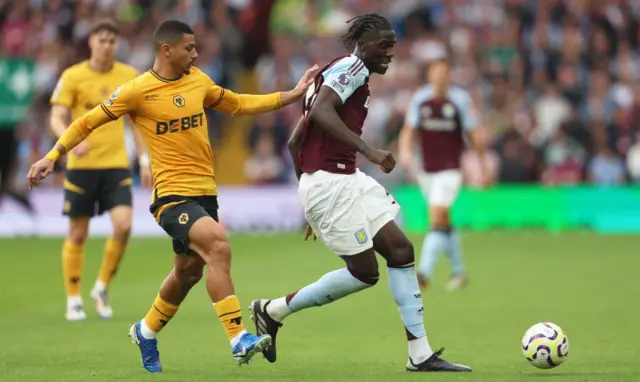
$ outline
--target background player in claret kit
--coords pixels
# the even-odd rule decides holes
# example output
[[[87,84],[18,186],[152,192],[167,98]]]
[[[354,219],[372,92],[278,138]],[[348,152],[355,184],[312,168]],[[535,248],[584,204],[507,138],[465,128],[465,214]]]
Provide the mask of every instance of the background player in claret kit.
[[[175,266],[165,280],[148,314],[130,328],[129,335],[141,352],[143,366],[150,372],[162,372],[157,345],[156,335],[177,312],[180,304],[193,286],[203,277],[203,266],[207,268],[206,287],[219,319],[225,330],[231,344],[233,356],[239,364],[248,363],[255,353],[262,351],[272,341],[269,335],[254,336],[244,329],[239,302],[235,294],[230,272],[230,247],[224,231],[218,223],[217,191],[213,168],[213,155],[208,136],[207,120],[204,115],[204,106],[233,115],[262,113],[277,109],[302,99],[318,68],[310,68],[293,90],[263,95],[236,94],[215,84],[208,76],[193,66],[198,56],[193,32],[189,26],[181,22],[170,20],[160,24],[154,34],[156,53],[155,61],[152,69],[120,87],[104,102],[73,122],[46,157],[34,164],[28,173],[29,187],[33,186],[50,173],[56,160],[79,144],[97,128],[125,114],[131,115],[149,147],[154,184],[151,211],[161,227],[172,237]]]
[[[467,281],[458,234],[453,228],[450,217],[450,209],[456,198],[462,185],[462,176],[460,170],[460,160],[465,144],[465,132],[470,137],[473,147],[477,152],[480,163],[485,163],[485,148],[479,135],[478,120],[475,114],[470,95],[462,89],[450,85],[450,67],[446,60],[431,62],[428,72],[428,80],[429,84],[418,90],[411,102],[399,140],[399,164],[406,169],[411,169],[413,160],[413,146],[415,142],[421,146],[422,152],[421,168],[417,173],[418,182],[428,203],[431,228],[424,241],[418,272],[419,281],[423,290],[428,287],[437,258],[441,252],[447,253],[452,267],[452,276],[447,286],[448,290],[455,290],[465,285]],[[490,173],[485,167],[481,167],[484,184],[488,185]]]
[[[423,305],[415,272],[413,246],[394,221],[400,207],[379,183],[356,168],[356,153],[359,152],[386,172],[392,171],[396,162],[390,152],[372,148],[360,138],[369,102],[369,76],[374,73],[384,74],[389,67],[396,41],[395,34],[388,20],[379,14],[366,14],[353,19],[343,41],[353,54],[336,59],[323,68],[308,91],[303,104],[303,115],[289,142],[299,180],[299,194],[302,200],[309,225],[325,244],[345,261],[347,267],[325,274],[316,282],[286,296],[271,300],[254,300],[250,307],[258,334],[271,334],[273,342],[263,353],[270,362],[276,362],[276,334],[286,316],[304,309],[324,305],[373,286],[378,282],[379,276],[376,251],[386,260],[391,291],[404,323],[409,349],[408,371],[471,371],[469,367],[447,363],[439,357],[443,349],[433,352],[428,342],[423,322]]]
[[[131,186],[132,182],[125,142],[124,119],[120,118],[109,123],[107,129],[101,130],[78,145],[68,156],[66,176],[64,184],[64,214],[69,216],[69,228],[62,252],[63,274],[67,295],[66,320],[77,321],[86,319],[81,292],[81,283],[84,254],[84,245],[88,235],[90,220],[94,215],[109,212],[113,227],[113,235],[106,240],[101,268],[91,294],[100,317],[106,319],[111,318],[113,313],[109,301],[107,288],[118,268],[128,243],[132,222],[132,199]],[[138,76],[135,68],[114,60],[118,39],[118,29],[114,21],[102,20],[94,25],[89,38],[90,58],[66,69],[62,74],[52,96],[51,129],[58,138],[63,135],[70,120],[75,120],[98,105],[120,85]],[[139,132],[132,128],[139,157],[142,186],[151,187],[151,176],[146,149]]]

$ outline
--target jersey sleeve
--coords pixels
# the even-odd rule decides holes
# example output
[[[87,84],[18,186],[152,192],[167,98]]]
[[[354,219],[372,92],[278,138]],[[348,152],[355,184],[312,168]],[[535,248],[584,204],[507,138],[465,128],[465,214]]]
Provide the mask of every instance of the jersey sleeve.
[[[134,85],[134,81],[130,81],[117,88],[112,95],[99,106],[103,112],[113,120],[116,120],[126,114],[134,112],[137,104],[137,96],[136,89]]]
[[[456,102],[458,109],[460,113],[461,124],[464,131],[470,131],[477,127],[480,121],[479,120],[478,113],[474,106],[470,94],[462,90],[460,90],[452,94],[452,99]]]
[[[404,124],[409,127],[413,129],[417,128],[419,123],[420,110],[420,106],[423,101],[424,95],[424,90],[418,90],[414,95],[411,100],[406,113],[405,118]]]
[[[66,129],[62,136],[58,139],[57,143],[64,147],[66,152],[71,150],[90,135],[94,130],[110,122],[114,119],[112,114],[105,109],[104,103],[95,107],[79,118],[73,121],[71,125]],[[55,161],[63,154],[54,147],[48,155],[47,153],[47,157]]]
[[[207,82],[207,89],[203,102],[204,106],[211,109],[220,111],[233,116],[238,115],[255,114],[278,109],[282,107],[281,98],[279,92],[261,95],[247,94],[237,94],[230,90],[221,87],[214,82],[209,77],[205,75]]]
[[[222,102],[224,97],[227,90],[219,86],[215,82],[205,75],[204,81],[206,88],[205,97],[203,101],[203,105],[208,108],[213,109],[219,106]]]
[[[68,108],[72,108],[74,103],[75,85],[75,81],[71,78],[72,76],[69,70],[65,70],[60,77],[52,94],[49,102],[53,105],[57,105],[64,106]]]
[[[322,74],[324,78],[323,85],[328,87],[335,91],[341,99],[343,104],[361,85],[362,87],[368,74],[368,72],[361,60],[349,57],[341,60],[329,68]]]

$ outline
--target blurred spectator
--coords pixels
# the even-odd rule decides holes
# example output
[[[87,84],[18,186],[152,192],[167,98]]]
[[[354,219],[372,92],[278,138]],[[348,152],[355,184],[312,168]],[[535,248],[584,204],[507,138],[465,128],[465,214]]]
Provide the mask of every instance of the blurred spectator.
[[[544,92],[540,98],[535,102],[535,118],[537,122],[536,135],[536,145],[542,145],[554,135],[558,130],[561,124],[571,117],[571,106],[569,102],[559,94],[556,84],[547,84]]]
[[[558,184],[577,183],[580,181],[586,157],[586,151],[576,140],[567,134],[566,124],[557,130],[543,149],[544,170],[542,176],[542,182],[549,184]]]
[[[23,146],[45,151],[52,145],[48,131],[48,99],[62,70],[88,56],[86,40],[89,25],[95,18],[110,16],[120,21],[122,34],[116,55],[142,72],[152,66],[154,53],[151,36],[156,25],[166,18],[177,18],[191,24],[197,36],[200,68],[222,86],[237,90],[263,93],[292,87],[309,65],[324,65],[331,59],[348,53],[337,39],[348,27],[346,20],[363,12],[380,12],[390,19],[398,38],[394,59],[387,75],[370,77],[371,99],[363,136],[374,146],[394,150],[396,135],[413,92],[424,83],[424,66],[432,59],[446,57],[452,62],[452,82],[468,90],[481,111],[493,152],[489,157],[498,182],[543,182],[550,184],[595,181],[601,183],[624,182],[627,178],[637,180],[638,136],[640,129],[640,9],[637,0],[595,1],[561,0],[404,0],[400,1],[330,0],[142,0],[30,1],[0,0],[0,51],[3,57],[33,57],[37,61],[33,79],[36,101],[23,139],[32,141]],[[293,181],[283,143],[301,115],[297,104],[267,118],[232,119],[208,110],[209,130],[213,144],[249,144],[251,157],[246,168],[254,170],[256,157],[269,158],[259,171],[247,171],[256,182]],[[476,182],[477,159],[470,150],[463,157],[465,177],[471,187]],[[403,180],[402,174],[383,175],[364,161],[359,162],[369,174],[394,185]],[[223,140],[228,120],[246,127],[233,129],[244,139]],[[619,161],[626,161],[628,170],[610,180],[601,169],[620,168]],[[257,78],[256,84],[250,84],[245,77]],[[29,155],[22,154],[23,163]],[[251,70],[255,76],[245,76]]]
[[[516,131],[511,131],[503,136],[501,141],[497,145],[500,158],[500,164],[498,176],[498,181],[502,183],[520,183],[532,181],[532,172],[536,170],[533,168],[534,154],[532,149],[523,138]]]
[[[251,150],[255,150],[260,140],[264,135],[268,135],[272,137],[274,142],[274,150],[277,152],[281,152],[285,150],[289,135],[289,129],[282,119],[282,113],[265,113],[259,115],[254,119],[254,123],[249,133],[248,140],[248,145]]]
[[[640,183],[640,132],[636,132],[635,144],[631,147],[627,153],[627,168],[632,181],[636,183]]]
[[[490,172],[492,183],[495,183],[498,179],[500,164],[500,159],[497,153],[493,150],[487,150],[485,153],[484,164],[481,162],[475,150],[469,149],[464,152],[461,159],[461,167],[464,183],[470,187],[479,188],[483,186],[483,180],[481,170],[483,167]],[[485,128],[479,127],[483,133],[481,136],[484,143],[489,143],[489,134]]]
[[[625,167],[623,162],[620,157],[615,154],[607,144],[603,143],[599,145],[596,154],[591,161],[589,165],[588,179],[593,183],[597,185],[613,185],[623,183],[625,180]]]
[[[253,184],[268,184],[275,183],[287,175],[283,173],[285,167],[282,159],[276,150],[275,141],[273,135],[267,132],[260,135],[256,143],[256,147],[253,153],[245,163],[245,175],[251,180]]]

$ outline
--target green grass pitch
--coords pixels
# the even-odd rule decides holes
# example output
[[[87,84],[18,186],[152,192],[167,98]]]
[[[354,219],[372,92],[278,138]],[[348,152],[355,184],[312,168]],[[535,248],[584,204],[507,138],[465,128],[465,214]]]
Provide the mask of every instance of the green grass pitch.
[[[445,347],[444,359],[473,366],[473,374],[434,374],[406,373],[407,347],[400,318],[388,290],[385,269],[381,262],[382,280],[376,287],[322,308],[311,309],[289,317],[279,335],[279,361],[272,366],[258,355],[248,367],[235,366],[229,346],[202,283],[195,287],[175,318],[158,338],[165,373],[152,376],[141,367],[138,350],[126,337],[129,326],[145,314],[172,262],[169,239],[133,239],[111,293],[115,316],[111,321],[99,321],[88,296],[100,263],[103,240],[94,238],[87,244],[83,288],[88,321],[68,324],[64,319],[65,298],[60,273],[60,239],[0,239],[0,381],[277,381],[553,381],[640,381],[640,351],[638,347],[640,316],[640,282],[640,236],[599,236],[587,233],[561,234],[504,232],[500,233],[465,233],[462,241],[472,282],[466,290],[449,294],[443,289],[448,276],[448,264],[441,258],[434,287],[424,295],[426,325],[432,348]],[[265,237],[232,236],[233,270],[237,293],[244,309],[253,298],[280,296],[319,278],[324,272],[343,266],[320,242],[304,242],[299,235]],[[569,359],[555,370],[538,370],[528,364],[519,350],[521,337],[529,326],[540,321],[554,321],[566,331],[570,342]],[[422,237],[414,237],[418,253]],[[245,310],[245,319],[253,332],[253,326]]]

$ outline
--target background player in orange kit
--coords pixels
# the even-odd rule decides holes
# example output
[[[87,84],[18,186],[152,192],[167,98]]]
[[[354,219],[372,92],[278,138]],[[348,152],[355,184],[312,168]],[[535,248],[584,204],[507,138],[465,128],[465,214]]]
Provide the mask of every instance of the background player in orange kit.
[[[81,292],[82,269],[84,260],[84,246],[88,235],[90,221],[93,216],[109,212],[114,231],[105,244],[102,264],[91,294],[96,304],[97,314],[106,320],[113,316],[107,289],[119,266],[127,246],[132,224],[132,179],[125,141],[124,117],[108,122],[107,127],[90,136],[68,153],[66,173],[64,184],[64,214],[69,216],[69,228],[62,252],[63,276],[67,294],[66,320],[79,321],[86,319]],[[51,97],[51,129],[57,138],[63,135],[70,121],[74,121],[99,104],[120,85],[136,77],[139,73],[132,67],[114,59],[119,37],[117,25],[109,20],[101,20],[94,25],[89,38],[90,58],[66,69],[62,74]],[[144,187],[151,187],[151,177],[148,154],[139,132],[131,129],[139,156],[141,180]]]

